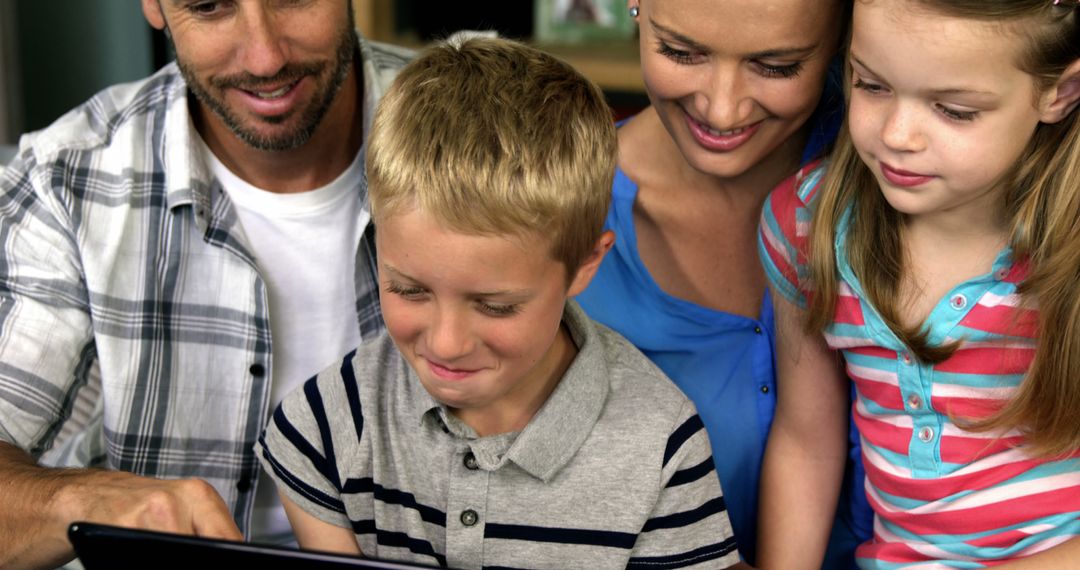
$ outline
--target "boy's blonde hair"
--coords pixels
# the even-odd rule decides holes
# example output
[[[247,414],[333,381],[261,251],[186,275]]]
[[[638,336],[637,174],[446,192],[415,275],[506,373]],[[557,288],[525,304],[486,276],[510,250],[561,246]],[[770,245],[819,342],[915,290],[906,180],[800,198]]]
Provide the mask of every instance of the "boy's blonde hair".
[[[612,115],[599,89],[567,64],[539,50],[511,40],[475,37],[448,41],[430,48],[402,70],[379,105],[369,138],[366,165],[373,217],[378,220],[417,208],[457,232],[481,235],[539,236],[550,240],[552,258],[566,265],[568,284],[599,238],[609,205],[616,154],[616,138]]]
[[[1080,111],[1075,110],[1059,123],[1039,124],[1025,151],[1008,175],[1001,210],[1009,221],[1014,259],[1030,259],[1031,271],[1018,289],[1023,300],[1038,307],[1039,325],[1035,358],[1013,400],[990,418],[969,423],[965,427],[982,431],[1017,428],[1026,434],[1032,450],[1041,456],[1069,453],[1080,447]],[[851,221],[846,243],[848,262],[860,280],[867,297],[892,331],[921,362],[938,363],[950,357],[960,344],[932,345],[923,326],[904,326],[900,320],[899,290],[906,263],[902,242],[902,217],[884,198],[871,171],[859,158],[845,124],[830,160],[812,225],[809,256],[811,298],[806,329],[820,332],[834,315],[839,286],[834,248],[837,224],[850,211]],[[1020,33],[1028,42],[1016,65],[1032,77],[1034,95],[1051,87],[1075,61],[1080,60],[1080,9],[1073,0],[1056,3],[1051,0],[909,0],[935,14],[1001,23],[1003,33]]]

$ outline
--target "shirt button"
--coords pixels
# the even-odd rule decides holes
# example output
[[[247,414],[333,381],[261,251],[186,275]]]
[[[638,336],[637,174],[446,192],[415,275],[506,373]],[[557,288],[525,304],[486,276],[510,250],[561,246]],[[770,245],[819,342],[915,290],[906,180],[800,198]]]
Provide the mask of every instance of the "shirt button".
[[[769,386],[765,385],[762,385],[760,389],[761,393],[766,394],[767,394],[771,391],[770,390]]]
[[[901,359],[904,364],[909,365],[912,363],[912,356],[907,352],[903,352],[899,355]]]
[[[950,300],[950,306],[956,310],[962,310],[967,306],[968,302],[967,298],[963,294],[958,294],[953,296]]]
[[[243,477],[237,482],[236,487],[237,490],[242,493],[249,491],[251,487],[251,479],[247,477]]]
[[[462,512],[460,516],[461,523],[465,526],[468,527],[474,526],[478,522],[479,518],[478,514],[472,509],[469,509]]]
[[[935,434],[933,429],[929,427],[924,427],[919,430],[918,434],[918,438],[924,443],[928,443],[933,440]]]
[[[265,373],[265,368],[260,364],[257,363],[250,366],[249,371],[253,376],[258,377],[262,377]]]
[[[1009,270],[1007,268],[1003,268],[998,270],[995,274],[995,278],[998,280],[1002,280],[1006,278],[1009,274]]]
[[[755,326],[754,331],[757,334],[761,334],[762,332],[762,330],[760,326]]]
[[[464,466],[469,470],[477,470],[479,467],[474,454],[471,451],[465,454],[463,461]]]
[[[915,394],[911,394],[907,400],[907,404],[909,408],[913,410],[917,410],[921,409],[923,404],[922,400],[919,395]]]

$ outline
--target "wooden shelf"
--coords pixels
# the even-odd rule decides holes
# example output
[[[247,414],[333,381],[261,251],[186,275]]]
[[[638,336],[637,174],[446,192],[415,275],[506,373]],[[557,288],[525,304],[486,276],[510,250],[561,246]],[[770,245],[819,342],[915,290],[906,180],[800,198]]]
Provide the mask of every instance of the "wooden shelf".
[[[600,41],[577,44],[555,44],[547,43],[534,45],[565,60],[606,91],[642,93],[644,89],[641,76],[638,44],[636,40]],[[358,28],[368,39],[412,47],[422,47],[417,38],[395,35],[392,0],[352,0],[356,12]]]

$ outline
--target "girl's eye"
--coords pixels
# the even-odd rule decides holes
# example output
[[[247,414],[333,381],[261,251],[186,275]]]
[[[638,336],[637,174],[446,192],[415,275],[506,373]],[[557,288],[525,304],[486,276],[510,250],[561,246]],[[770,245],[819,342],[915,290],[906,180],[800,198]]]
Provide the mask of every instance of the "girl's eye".
[[[684,65],[693,63],[693,54],[689,51],[677,49],[662,41],[658,41],[658,45],[657,52],[664,56],[679,64],[683,64]]]
[[[407,286],[397,283],[391,282],[386,285],[386,292],[397,295],[407,300],[417,300],[426,293],[426,290],[420,287],[411,286]]]
[[[762,76],[769,78],[793,78],[799,75],[803,68],[803,62],[781,65],[776,65],[760,62],[754,62]]]
[[[871,94],[877,94],[882,93],[886,90],[880,85],[864,81],[862,78],[856,77],[853,83],[853,87]]]
[[[499,317],[506,317],[516,314],[519,310],[519,305],[515,304],[501,304],[486,302],[479,302],[478,304],[480,311],[490,316]]]
[[[959,122],[972,122],[978,115],[978,111],[962,111],[951,108],[941,104],[937,104],[936,107],[940,113],[949,119]]]

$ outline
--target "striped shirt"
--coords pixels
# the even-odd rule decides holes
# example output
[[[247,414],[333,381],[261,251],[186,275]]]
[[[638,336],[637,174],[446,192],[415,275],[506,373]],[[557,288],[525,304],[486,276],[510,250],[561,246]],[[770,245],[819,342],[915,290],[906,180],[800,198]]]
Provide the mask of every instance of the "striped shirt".
[[[1016,286],[1026,277],[1026,263],[1013,261],[1009,248],[999,253],[989,273],[961,283],[940,300],[928,317],[929,342],[936,345],[960,341],[960,347],[950,358],[936,365],[922,364],[911,356],[866,300],[845,254],[849,217],[845,216],[838,226],[835,244],[841,283],[835,316],[824,332],[829,346],[843,353],[847,372],[856,384],[857,398],[853,405],[856,423],[862,436],[867,493],[876,514],[874,539],[856,552],[862,567],[893,568],[930,561],[929,567],[973,568],[995,561],[1026,556],[1051,547],[1080,534],[1080,452],[1060,461],[1034,459],[1023,451],[1024,439],[1019,433],[973,433],[960,428],[951,418],[986,418],[1014,393],[1035,355],[1037,312],[1020,304]],[[793,302],[805,306],[806,259],[804,255],[815,196],[825,168],[811,165],[774,191],[765,205],[759,237],[760,253],[773,287]]]
[[[337,369],[329,370],[284,399],[256,450],[284,493],[314,517],[353,530],[365,555],[459,568],[724,568],[739,560],[713,464],[707,434],[691,402],[650,362],[623,338],[592,321],[571,301],[563,318],[580,352],[543,407],[522,431],[480,438],[428,394],[387,335],[363,345]]]
[[[65,464],[97,465],[155,477],[201,477],[213,485],[226,501],[242,530],[247,528],[258,464],[251,449],[268,419],[271,348],[267,293],[230,201],[204,163],[188,111],[188,89],[174,63],[145,80],[105,90],[46,129],[23,137],[19,154],[0,179],[0,421],[0,438],[38,456],[50,449],[88,377],[101,378],[88,429],[69,440],[58,455]],[[363,337],[374,337],[382,328],[371,231],[358,247],[355,276],[357,321]],[[373,115],[374,105],[406,58],[404,51],[361,41],[366,121]],[[366,195],[366,182],[358,179],[356,191]]]

